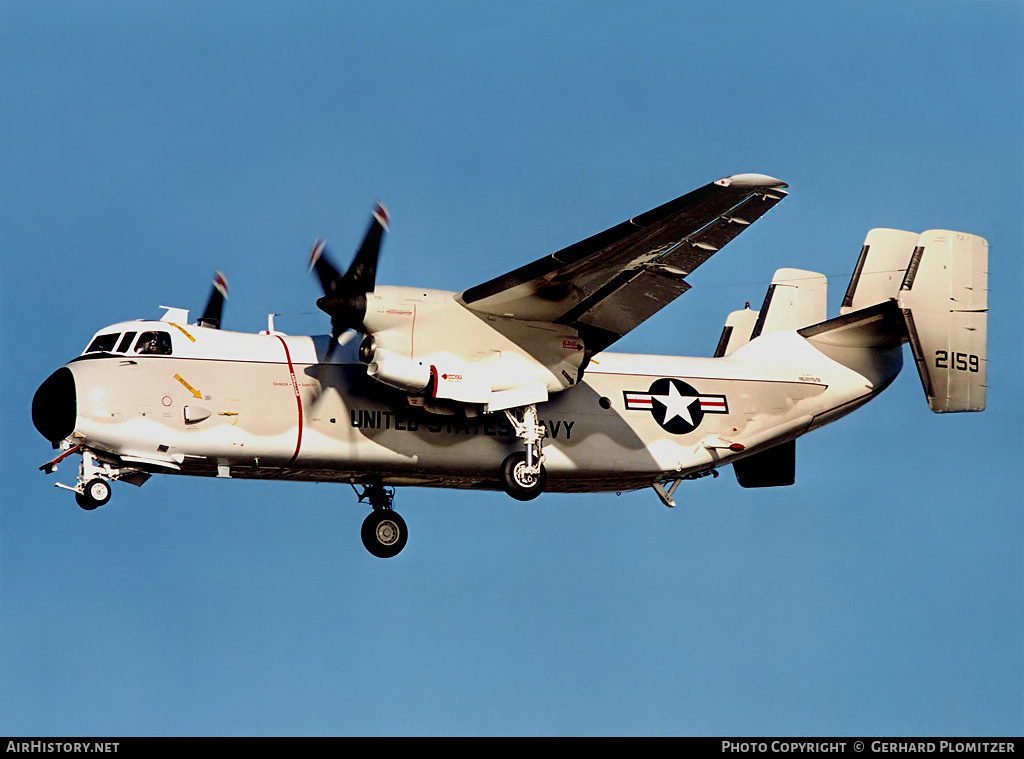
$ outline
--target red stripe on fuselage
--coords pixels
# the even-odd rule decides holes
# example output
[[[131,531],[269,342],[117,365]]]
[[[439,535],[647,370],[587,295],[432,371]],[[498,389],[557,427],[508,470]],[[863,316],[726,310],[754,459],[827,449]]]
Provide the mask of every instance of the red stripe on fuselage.
[[[295,462],[299,454],[301,447],[304,420],[300,393],[288,347],[283,338],[279,336],[275,336],[281,343],[284,349],[291,381],[297,405],[297,413],[298,427],[296,447],[293,455],[286,465],[288,466]]]

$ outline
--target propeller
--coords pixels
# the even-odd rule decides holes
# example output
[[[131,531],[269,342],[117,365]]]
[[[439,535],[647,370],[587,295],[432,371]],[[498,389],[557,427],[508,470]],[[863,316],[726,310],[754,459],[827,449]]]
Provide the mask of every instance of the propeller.
[[[215,275],[210,296],[205,309],[197,324],[208,328],[220,329],[220,325],[224,301],[227,297],[228,283],[223,273],[218,271]]]
[[[377,264],[383,234],[388,228],[388,212],[382,204],[378,203],[373,211],[370,225],[349,269],[342,275],[335,266],[326,251],[326,243],[321,239],[316,241],[310,255],[310,269],[316,271],[325,295],[317,300],[317,306],[331,317],[332,329],[332,338],[326,359],[329,359],[340,335],[349,328],[365,329],[363,322],[366,312],[366,294],[374,290]]]

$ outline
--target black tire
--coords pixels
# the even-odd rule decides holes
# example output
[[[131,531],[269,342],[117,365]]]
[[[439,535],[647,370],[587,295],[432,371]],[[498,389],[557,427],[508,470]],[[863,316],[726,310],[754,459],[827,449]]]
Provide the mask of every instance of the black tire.
[[[111,489],[108,482],[100,478],[94,478],[87,483],[82,493],[76,493],[76,500],[79,506],[86,510],[93,510],[105,504],[110,500],[111,494]]]
[[[546,484],[546,471],[541,464],[538,475],[534,476],[527,471],[526,456],[525,452],[518,452],[509,455],[503,462],[501,470],[502,483],[505,490],[511,497],[521,501],[533,500],[543,492]]]
[[[397,555],[404,547],[407,541],[408,533],[406,524],[400,515],[390,509],[378,509],[370,513],[364,521],[361,530],[362,541],[367,550],[377,558],[391,558]]]

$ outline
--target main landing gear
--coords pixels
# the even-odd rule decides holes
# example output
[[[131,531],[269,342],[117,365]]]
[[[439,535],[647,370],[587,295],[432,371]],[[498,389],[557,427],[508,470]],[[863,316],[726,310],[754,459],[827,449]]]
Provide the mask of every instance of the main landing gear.
[[[504,411],[516,434],[524,443],[525,451],[511,454],[503,460],[500,474],[505,491],[514,498],[521,501],[530,500],[540,495],[546,484],[546,472],[543,466],[542,442],[547,433],[545,427],[539,423],[535,404],[521,408],[521,419],[510,410]]]
[[[394,490],[377,483],[363,486],[363,492],[358,494],[359,502],[369,502],[373,509],[364,521],[361,530],[362,543],[370,553],[379,558],[393,558],[405,547],[408,535],[406,524],[400,515],[392,509]]]

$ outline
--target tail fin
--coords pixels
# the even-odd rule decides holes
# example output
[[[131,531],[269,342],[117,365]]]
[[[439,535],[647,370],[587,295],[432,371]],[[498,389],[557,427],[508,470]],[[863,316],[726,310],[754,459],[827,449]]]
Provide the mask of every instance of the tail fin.
[[[728,355],[749,341],[753,329],[756,323],[759,313],[749,308],[749,302],[747,308],[731,312],[728,316],[714,356],[716,358]]]
[[[823,274],[795,269],[786,268],[776,270],[760,311],[753,311],[748,307],[729,314],[714,356],[719,357],[728,355],[760,335],[774,332],[794,330],[823,321],[826,317],[826,303],[827,281]]]
[[[827,283],[825,275],[802,270],[786,268],[777,270],[770,285],[751,335],[751,339],[773,332],[794,330],[823,321],[826,317],[826,299]]]
[[[932,230],[921,234],[910,258],[896,298],[903,315],[907,334],[929,406],[935,413],[985,410],[987,319],[987,240],[974,235],[942,230]]]
[[[987,299],[987,241],[975,235],[935,229],[922,234],[886,229],[873,229],[868,233],[838,319],[806,331],[809,338],[822,333],[820,340],[834,340],[823,335],[850,320],[866,316],[853,326],[864,344],[882,339],[893,330],[909,342],[930,409],[937,413],[985,410]],[[899,313],[887,310],[886,331],[865,332],[871,322],[866,317],[886,303],[895,303]]]
[[[918,233],[879,228],[870,230],[867,235],[863,247],[840,310],[840,316],[896,298],[907,268],[919,239]]]

